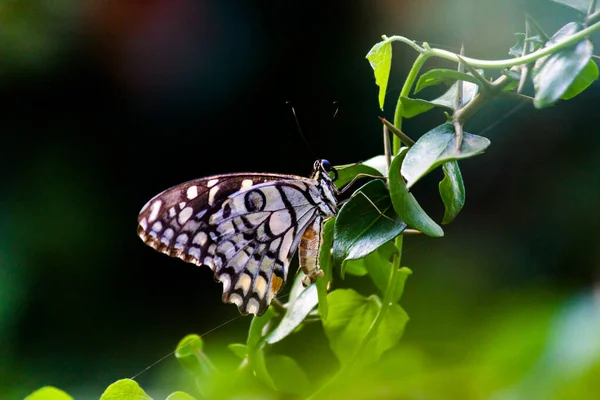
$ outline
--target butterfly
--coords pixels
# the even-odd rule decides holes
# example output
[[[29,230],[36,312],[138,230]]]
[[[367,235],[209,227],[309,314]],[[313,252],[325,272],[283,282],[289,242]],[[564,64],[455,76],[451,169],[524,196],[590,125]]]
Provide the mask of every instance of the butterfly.
[[[286,281],[290,262],[298,248],[301,269],[305,274],[304,282],[307,286],[323,274],[318,265],[319,252],[322,240],[322,226],[325,220],[337,213],[336,187],[333,182],[337,179],[337,172],[327,160],[316,160],[310,177],[269,173],[237,173],[212,176],[190,181],[171,187],[152,198],[141,210],[138,217],[138,234],[145,243],[158,251],[196,265],[206,265],[213,270],[215,279],[223,284],[223,302],[236,304],[241,314],[262,315]]]

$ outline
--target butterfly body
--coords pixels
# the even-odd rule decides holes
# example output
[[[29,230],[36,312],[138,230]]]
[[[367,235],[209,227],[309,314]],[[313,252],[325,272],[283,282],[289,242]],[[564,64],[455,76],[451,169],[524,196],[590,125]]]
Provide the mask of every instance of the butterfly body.
[[[289,263],[297,248],[300,247],[300,264],[308,278],[308,284],[320,275],[317,261],[321,238],[321,227],[323,220],[337,212],[336,189],[328,173],[331,168],[325,160],[316,161],[310,178],[292,175],[257,173],[239,173],[213,176],[190,181],[167,189],[150,200],[141,210],[138,219],[138,234],[144,242],[158,251],[197,265],[206,265],[214,271],[215,279],[223,283],[223,301],[236,304],[243,315],[249,313],[257,315],[263,314],[287,278]]]

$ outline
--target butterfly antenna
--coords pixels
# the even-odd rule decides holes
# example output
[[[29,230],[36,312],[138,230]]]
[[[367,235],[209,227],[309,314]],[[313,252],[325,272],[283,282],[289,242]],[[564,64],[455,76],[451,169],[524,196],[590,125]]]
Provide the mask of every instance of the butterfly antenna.
[[[333,102],[334,112],[332,118],[333,119],[335,120],[339,112],[340,108],[338,100]]]
[[[314,159],[318,159],[318,158],[315,153],[310,146],[309,142],[308,141],[303,133],[293,104],[289,101],[285,102],[290,108],[292,112],[298,131],[309,151],[312,155]]]

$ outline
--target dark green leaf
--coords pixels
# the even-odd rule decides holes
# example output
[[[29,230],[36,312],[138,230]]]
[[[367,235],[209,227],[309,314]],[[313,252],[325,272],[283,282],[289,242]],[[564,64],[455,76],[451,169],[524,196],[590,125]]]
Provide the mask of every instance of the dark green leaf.
[[[391,66],[392,53],[391,42],[387,41],[382,41],[373,46],[366,56],[374,72],[376,83],[379,87],[379,107],[383,110],[385,98],[389,77]]]
[[[453,110],[456,96],[458,89],[458,84],[454,83],[442,96],[432,100],[415,99],[404,97],[400,97],[403,105],[403,116],[406,118],[410,118],[430,110],[434,107],[440,107]],[[461,107],[469,103],[478,92],[479,86],[470,82],[463,82],[463,94]]]
[[[360,361],[362,367],[377,361],[384,352],[395,345],[402,335],[408,317],[402,308],[395,303],[390,305],[380,324],[368,343],[363,343],[370,329],[382,308],[381,300],[377,296],[373,295],[367,298],[350,289],[339,289],[332,292],[328,295],[330,309],[328,319],[323,322],[323,326],[333,352],[343,365],[347,365],[354,361],[360,350],[364,349],[361,354]]]
[[[332,279],[332,249],[334,233],[335,219],[334,217],[323,224],[323,239],[319,256],[319,266],[323,272],[323,277],[319,278],[315,283],[317,288],[318,300],[318,307],[319,313],[322,319],[326,319],[328,314],[328,309],[327,296],[329,283]]]
[[[254,317],[251,322],[247,341],[248,351],[248,359],[253,371],[258,379],[272,389],[277,390],[272,379],[268,372],[265,361],[264,347],[266,343],[266,341],[263,335],[265,329],[275,315],[275,311],[270,306],[263,315],[259,317]]]
[[[338,179],[334,182],[337,188],[341,188],[350,182],[359,174],[365,174],[377,176],[383,176],[381,172],[377,169],[373,167],[366,164],[370,160],[360,163],[350,164],[339,166],[334,166],[338,173]]]
[[[203,353],[203,339],[198,335],[194,334],[190,334],[181,339],[176,348],[175,355],[178,361],[185,369],[198,376],[206,373],[212,369],[207,357]]]
[[[73,398],[65,392],[57,388],[50,386],[45,386],[35,391],[25,398],[25,400],[73,400]]]
[[[447,224],[451,222],[459,213],[464,206],[466,194],[461,172],[457,161],[453,161],[443,164],[442,168],[444,173],[444,178],[439,184],[439,191],[445,207],[445,211],[442,223]]]
[[[414,93],[416,94],[423,89],[430,86],[437,85],[443,82],[451,82],[459,80],[470,82],[474,84],[478,83],[477,79],[470,74],[459,72],[455,70],[445,69],[433,69],[421,75],[415,87]],[[477,70],[481,73],[484,70]]]
[[[299,396],[306,396],[310,391],[310,384],[305,372],[300,367],[295,360],[287,356],[281,355],[272,355],[267,358],[267,364],[269,371],[278,390],[282,392]]]
[[[362,258],[383,244],[400,234],[405,229],[406,224],[402,222],[394,212],[386,185],[381,180],[374,180],[366,184],[354,193],[351,199],[343,205],[336,218],[334,233],[333,256],[334,265],[343,267],[343,261]]]
[[[293,285],[298,285],[302,289],[297,298],[287,304],[287,309],[283,318],[277,327],[266,337],[267,343],[273,344],[282,340],[294,331],[303,321],[309,313],[318,303],[317,287],[314,283],[304,289],[302,282],[304,275],[303,273],[298,273],[298,275]]]
[[[427,215],[415,198],[408,190],[405,182],[400,173],[402,163],[407,153],[407,148],[403,148],[399,154],[394,158],[390,167],[389,176],[390,194],[392,203],[396,212],[407,225],[431,237],[442,237],[444,233],[441,227]]]
[[[586,67],[591,59],[593,51],[593,45],[587,38],[572,46],[561,50],[557,52],[537,60],[533,69],[533,80],[536,93],[535,92],[534,106],[538,108],[543,108],[553,104],[564,95],[574,82],[577,77]],[[546,46],[550,46],[566,39],[581,30],[581,26],[577,23],[571,22],[562,28],[547,42]],[[580,83],[577,88],[582,88]]]
[[[186,393],[181,391],[177,391],[168,396],[166,400],[196,400],[195,398],[190,395]]]
[[[591,4],[592,0],[551,0],[557,3],[560,3],[579,11],[584,14],[588,14],[587,13]],[[594,11],[598,11],[600,8],[600,2],[597,1]]]
[[[152,400],[152,398],[145,393],[139,386],[138,383],[130,379],[122,379],[111,384],[105,391],[100,398],[100,400]]]
[[[461,146],[460,151],[456,149],[456,137],[453,125],[449,124],[443,124],[433,129],[425,134],[418,140],[416,144],[409,149],[402,165],[401,172],[407,182],[407,188],[412,187],[419,179],[438,166],[446,162],[475,156],[482,153],[491,143],[487,138],[475,135],[465,132]]]
[[[245,359],[248,355],[248,347],[244,344],[237,343],[233,343],[228,345],[228,348],[237,356],[242,359]]]
[[[582,92],[590,86],[593,82],[597,80],[599,76],[598,66],[592,58],[580,73],[575,79],[571,85],[567,90],[561,97],[564,100],[568,100],[576,96]]]

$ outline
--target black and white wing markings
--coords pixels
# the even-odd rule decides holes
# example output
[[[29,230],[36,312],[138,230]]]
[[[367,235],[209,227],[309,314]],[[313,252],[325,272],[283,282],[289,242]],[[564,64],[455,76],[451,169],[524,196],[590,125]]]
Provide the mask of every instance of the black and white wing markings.
[[[265,312],[273,298],[286,280],[289,263],[304,233],[319,215],[333,215],[336,211],[332,183],[328,176],[317,179],[275,174],[230,174],[190,181],[171,188],[154,197],[144,206],[138,218],[138,233],[144,242],[157,250],[190,263],[209,266],[215,272],[215,278],[223,283],[223,301],[236,304],[241,312],[259,315]],[[321,180],[325,180],[328,187],[323,189]]]

